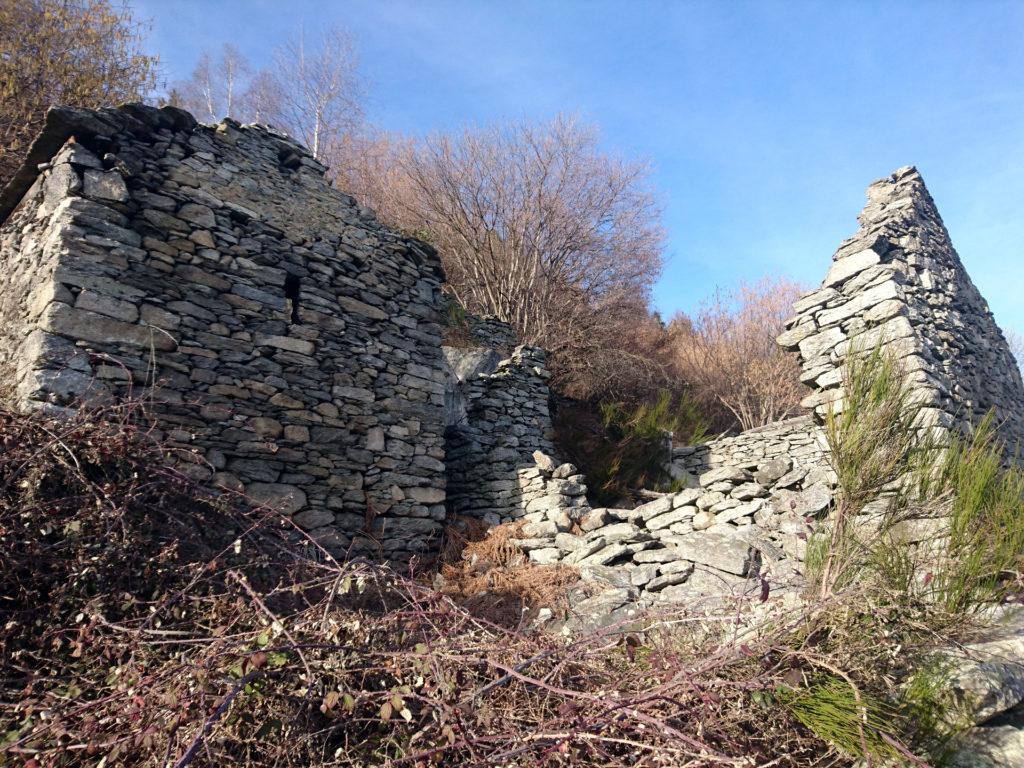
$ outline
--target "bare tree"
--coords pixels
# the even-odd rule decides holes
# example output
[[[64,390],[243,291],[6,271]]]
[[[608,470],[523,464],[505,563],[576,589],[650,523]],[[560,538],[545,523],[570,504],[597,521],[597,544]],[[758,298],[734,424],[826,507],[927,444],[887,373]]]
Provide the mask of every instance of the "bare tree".
[[[246,122],[267,123],[275,123],[284,130],[284,125],[280,122],[282,95],[282,85],[278,78],[269,70],[261,69],[254,73],[239,97],[239,119]]]
[[[1014,330],[1009,330],[1004,333],[1010,350],[1013,355],[1018,367],[1024,370],[1024,337],[1018,332]]]
[[[281,126],[303,141],[316,158],[323,161],[330,157],[346,134],[352,133],[362,120],[361,104],[363,92],[356,52],[351,36],[339,27],[328,27],[310,41],[303,31],[279,48],[275,55],[274,77],[280,85],[278,101],[275,108]]]
[[[217,59],[204,51],[189,79],[176,85],[174,89],[179,104],[203,120],[218,121],[226,115],[245,122],[269,123],[301,140],[319,160],[335,165],[342,164],[353,157],[352,150],[345,151],[343,144],[361,123],[363,89],[354,45],[348,33],[336,27],[329,27],[311,39],[301,32],[275,50],[273,67],[254,71],[236,46],[226,43]]]
[[[203,52],[189,79],[175,86],[178,105],[192,112],[198,119],[214,122],[229,116],[238,119],[247,119],[244,99],[241,103],[239,97],[246,89],[246,79],[252,68],[237,47],[225,42],[219,57],[215,59],[207,52]]]
[[[595,129],[560,115],[547,123],[520,122],[466,130],[457,135],[434,135],[419,143],[385,138],[373,148],[376,154],[351,165],[354,173],[339,182],[361,195],[387,222],[430,240],[439,250],[447,272],[450,291],[469,311],[496,316],[512,324],[526,342],[543,346],[552,353],[560,371],[571,374],[570,390],[586,370],[601,369],[605,377],[612,357],[623,367],[638,370],[628,343],[619,343],[625,330],[631,334],[646,317],[650,290],[660,271],[663,236],[659,221],[660,212],[647,186],[647,166],[610,156],[600,149]],[[389,179],[386,191],[372,181],[372,177]],[[615,355],[603,356],[601,350],[618,349]]]
[[[712,300],[703,305],[695,318],[676,317],[669,328],[677,369],[707,405],[717,403],[726,409],[741,429],[751,429],[791,415],[799,410],[799,403],[806,391],[799,380],[800,368],[796,356],[779,348],[775,340],[792,311],[792,304],[801,292],[800,286],[782,279],[766,279],[754,285],[742,284],[732,293],[717,292]]]
[[[13,174],[30,142],[41,128],[46,109],[54,104],[95,108],[143,98],[154,85],[157,59],[141,51],[141,31],[128,9],[107,0],[0,0],[0,187]]]

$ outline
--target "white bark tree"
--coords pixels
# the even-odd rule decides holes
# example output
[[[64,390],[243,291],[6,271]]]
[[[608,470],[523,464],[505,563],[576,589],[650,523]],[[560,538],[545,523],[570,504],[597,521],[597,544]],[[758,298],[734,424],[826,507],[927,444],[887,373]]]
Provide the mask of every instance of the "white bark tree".
[[[204,51],[189,79],[175,86],[179,105],[189,110],[200,120],[216,122],[227,116],[243,120],[247,118],[244,100],[238,99],[245,89],[252,70],[248,62],[235,45],[226,42],[217,58]]]
[[[275,55],[275,65],[272,75],[277,82],[278,99],[274,109],[281,126],[303,141],[317,159],[323,161],[333,154],[345,135],[350,133],[361,123],[363,90],[355,48],[351,36],[339,27],[329,27],[310,40],[303,31],[279,48]]]

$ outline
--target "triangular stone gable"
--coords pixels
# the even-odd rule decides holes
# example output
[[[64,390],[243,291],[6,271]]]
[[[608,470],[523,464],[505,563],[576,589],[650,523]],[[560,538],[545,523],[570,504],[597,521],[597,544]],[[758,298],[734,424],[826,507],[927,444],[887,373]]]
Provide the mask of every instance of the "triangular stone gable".
[[[1024,382],[1008,346],[985,301],[966,272],[919,172],[914,167],[904,167],[868,187],[868,203],[859,217],[860,231],[840,245],[821,287],[794,303],[795,314],[778,340],[782,347],[799,352],[804,380],[814,390],[803,402],[820,416],[840,394],[844,361],[851,347],[866,349],[881,340],[902,358],[918,390],[939,425],[962,428],[979,420],[993,408],[1004,439],[1013,447],[1024,433]]]

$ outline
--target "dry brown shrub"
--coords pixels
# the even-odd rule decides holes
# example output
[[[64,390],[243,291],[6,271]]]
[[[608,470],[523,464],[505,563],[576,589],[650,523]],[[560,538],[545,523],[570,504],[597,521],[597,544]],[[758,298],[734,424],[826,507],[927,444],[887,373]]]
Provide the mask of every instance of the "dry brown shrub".
[[[792,312],[792,304],[802,291],[801,286],[783,279],[766,278],[755,284],[742,283],[734,292],[717,292],[692,318],[681,315],[674,318],[668,328],[675,369],[693,386],[695,395],[706,405],[709,417],[717,415],[715,426],[721,429],[736,426],[743,430],[761,426],[797,413],[806,390],[799,379],[801,371],[796,355],[783,350],[774,342]]]
[[[338,185],[378,212],[382,220],[436,246],[441,256],[452,295],[471,313],[494,316],[513,325],[523,341],[547,349],[555,383],[564,392],[579,398],[646,385],[663,370],[637,341],[650,317],[648,302],[651,288],[660,273],[663,237],[658,206],[649,187],[649,170],[644,163],[613,156],[602,150],[596,129],[562,114],[547,123],[509,122],[428,137],[419,142],[382,132],[353,137],[340,148],[333,165],[339,168]]]
[[[911,661],[908,648],[926,654],[928,638],[906,606],[856,591],[780,614],[759,632],[738,638],[734,604],[705,617],[692,606],[664,606],[629,623],[577,637],[556,636],[515,624],[513,629],[473,613],[458,600],[390,569],[363,562],[337,563],[278,515],[208,493],[166,467],[167,452],[130,404],[49,416],[0,413],[0,608],[0,763],[28,768],[91,765],[186,768],[190,766],[469,766],[634,768],[659,766],[803,768],[852,765],[863,747],[872,751],[876,765],[908,752],[901,742],[920,721],[876,704]],[[463,550],[510,570],[516,527],[508,526],[491,541],[466,542]],[[533,584],[508,589],[545,600],[555,572],[528,568]],[[499,577],[489,589],[508,588]]]
[[[461,517],[447,525],[441,575],[441,591],[469,609],[474,615],[483,616],[503,626],[517,627],[534,619],[541,608],[557,610],[565,605],[568,589],[579,582],[579,570],[566,565],[539,565],[531,562],[514,540],[523,537],[521,521],[490,527],[476,518]]]
[[[143,33],[127,6],[110,0],[0,0],[0,187],[4,186],[20,164],[30,143],[42,128],[46,110],[55,104],[93,108],[140,100],[155,83],[157,59],[141,52]]]

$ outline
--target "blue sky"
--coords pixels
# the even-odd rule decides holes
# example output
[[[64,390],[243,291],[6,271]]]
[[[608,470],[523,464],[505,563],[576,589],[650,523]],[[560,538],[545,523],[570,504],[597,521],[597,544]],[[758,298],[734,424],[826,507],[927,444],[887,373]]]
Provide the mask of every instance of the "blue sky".
[[[563,109],[600,125],[608,150],[650,160],[668,234],[666,269],[655,291],[655,306],[664,315],[691,310],[716,288],[772,273],[816,286],[840,241],[855,231],[867,184],[905,164],[919,167],[968,270],[1004,328],[1024,329],[1024,2],[822,0],[818,2],[667,2],[578,0],[371,0],[244,2],[240,0],[132,0],[138,16],[151,20],[148,46],[160,55],[168,80],[187,76],[200,52],[233,41],[255,65],[267,64],[272,47],[302,23],[309,29],[332,22],[353,32],[369,83],[368,117],[387,129],[418,133],[512,117],[546,118]]]

